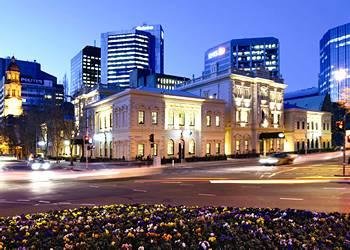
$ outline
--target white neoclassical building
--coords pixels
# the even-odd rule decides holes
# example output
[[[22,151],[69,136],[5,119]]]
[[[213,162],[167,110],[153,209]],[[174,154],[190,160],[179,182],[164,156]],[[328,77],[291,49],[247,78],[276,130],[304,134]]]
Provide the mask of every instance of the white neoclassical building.
[[[332,134],[331,130],[332,114],[329,112],[310,110],[305,109],[301,107],[295,105],[287,104],[285,107],[285,122],[286,126],[285,137],[285,151],[291,152],[309,150],[328,149],[332,147]]]
[[[216,99],[221,99],[225,101],[225,154],[229,155],[253,152],[261,153],[265,150],[269,152],[283,151],[284,143],[284,139],[276,135],[283,135],[284,129],[283,102],[284,91],[287,86],[281,79],[270,79],[268,72],[260,71],[253,73],[231,68],[219,72],[215,71],[210,74],[183,84],[177,89],[187,91],[205,98]]]
[[[225,102],[221,100],[201,98],[193,94],[180,91],[172,91],[145,87],[140,89],[128,89],[87,106],[86,110],[89,136],[92,136],[95,149],[90,152],[92,158],[107,158],[132,160],[138,157],[151,157],[155,155],[166,158],[180,157],[185,158],[193,156],[218,155],[224,154],[225,132]],[[153,148],[150,140],[153,134]]]

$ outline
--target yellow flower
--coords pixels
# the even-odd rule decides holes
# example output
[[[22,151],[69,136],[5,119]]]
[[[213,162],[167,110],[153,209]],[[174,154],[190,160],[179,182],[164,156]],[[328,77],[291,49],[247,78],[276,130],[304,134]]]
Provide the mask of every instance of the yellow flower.
[[[212,236],[213,237],[209,237],[208,241],[212,242],[216,241],[216,237]]]
[[[26,237],[30,236],[30,233],[28,232],[27,231],[25,235]]]
[[[256,222],[258,223],[256,224],[263,225],[264,223],[264,218],[260,217],[259,217]]]
[[[109,232],[106,228],[105,230],[105,234],[107,234],[108,236]]]
[[[127,235],[127,237],[135,238],[135,235],[133,233],[129,232]]]

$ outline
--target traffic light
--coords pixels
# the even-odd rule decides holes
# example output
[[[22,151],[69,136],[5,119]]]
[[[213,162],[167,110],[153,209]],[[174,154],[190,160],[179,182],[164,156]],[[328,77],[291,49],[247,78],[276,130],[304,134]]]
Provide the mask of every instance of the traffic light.
[[[87,135],[85,135],[84,138],[84,143],[87,144],[91,144],[92,143],[92,139]]]
[[[341,130],[343,130],[344,126],[344,121],[336,121],[336,127]]]
[[[154,134],[150,134],[149,139],[150,142],[153,143],[154,143]]]

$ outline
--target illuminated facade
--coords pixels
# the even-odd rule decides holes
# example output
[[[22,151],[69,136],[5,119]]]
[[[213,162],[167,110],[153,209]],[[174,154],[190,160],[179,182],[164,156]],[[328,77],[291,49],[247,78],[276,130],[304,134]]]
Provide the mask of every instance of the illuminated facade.
[[[290,105],[286,105],[284,113],[285,119],[285,147],[284,145],[285,151],[291,152],[295,152],[308,150],[325,149],[330,149],[332,146],[332,135],[331,128],[332,118],[332,114],[328,112],[306,110],[297,106]]]
[[[24,113],[31,110],[39,110],[43,111],[50,104],[62,105],[64,99],[64,92],[63,85],[57,83],[57,78],[41,70],[41,66],[38,62],[34,61],[25,61],[16,59],[16,63],[20,70],[21,93],[22,101],[22,105]],[[0,58],[0,79],[2,79],[6,74],[7,69],[11,63],[11,58]]]
[[[87,107],[89,135],[93,137],[95,148],[92,152],[92,157],[122,159],[130,160],[139,157],[144,158],[156,155],[162,158],[185,158],[194,156],[219,155],[224,153],[224,102],[220,100],[210,100],[180,91],[168,91],[151,88],[143,88],[139,89],[129,89],[104,99]],[[154,147],[152,148],[149,139],[152,133],[154,137]]]
[[[20,80],[20,71],[18,65],[17,65],[14,57],[12,57],[11,62],[8,67],[1,85],[1,97],[0,112],[1,116],[13,116],[17,117],[23,115],[22,100],[22,86]]]
[[[252,73],[231,68],[202,77],[185,83],[178,88],[203,97],[211,99],[221,99],[226,102],[225,117],[225,153],[229,155],[253,153],[262,153],[264,149],[271,152],[283,151],[283,138],[269,138],[269,134],[274,134],[284,132],[283,101],[284,91],[286,87],[282,80],[271,79],[267,77],[265,71],[257,71]]]
[[[348,95],[344,98],[349,99],[350,75],[350,23],[349,23],[331,29],[326,32],[320,41],[320,63],[319,86],[320,93],[323,94],[329,93],[333,102],[343,99],[344,95]],[[336,76],[340,74],[340,78]],[[347,93],[343,92],[347,89]]]
[[[261,38],[234,39],[216,46],[206,51],[205,56],[205,66],[203,75],[207,75],[217,71],[222,71],[232,67],[246,71],[254,71],[259,68],[263,68],[269,71],[271,77],[276,78],[281,77],[280,72],[280,64],[279,41],[277,38],[271,37],[263,37]]]
[[[71,79],[70,83],[68,87],[68,92],[70,96],[73,96],[84,86],[91,88],[95,86],[100,83],[101,75],[101,49],[97,47],[91,46],[85,46],[77,55],[72,58],[71,63]]]
[[[109,32],[101,34],[101,83],[122,87],[129,87],[129,76],[131,71],[135,69],[148,69],[157,73],[163,73],[164,69],[164,33],[161,25],[144,25],[135,27],[131,30],[127,31]]]

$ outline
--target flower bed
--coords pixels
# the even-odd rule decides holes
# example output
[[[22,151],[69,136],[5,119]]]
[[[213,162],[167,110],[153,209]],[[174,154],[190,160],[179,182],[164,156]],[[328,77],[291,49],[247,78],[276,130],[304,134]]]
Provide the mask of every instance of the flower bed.
[[[15,248],[30,249],[88,249],[211,249],[239,249],[258,248],[309,249],[350,248],[350,227],[349,214],[329,213],[319,213],[307,211],[290,209],[285,210],[275,209],[216,207],[196,207],[153,205],[109,205],[104,206],[55,211],[42,213],[0,218],[0,249],[11,249]]]

